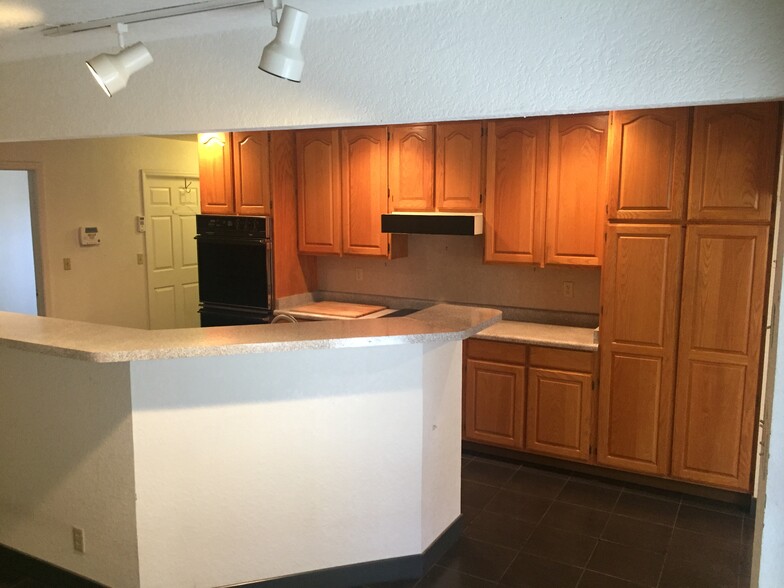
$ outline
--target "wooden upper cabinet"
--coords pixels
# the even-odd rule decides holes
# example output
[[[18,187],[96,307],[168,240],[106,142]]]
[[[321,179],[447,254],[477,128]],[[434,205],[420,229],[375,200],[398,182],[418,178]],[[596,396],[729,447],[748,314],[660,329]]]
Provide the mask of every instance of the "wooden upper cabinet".
[[[544,255],[545,204],[547,185],[547,162],[548,122],[546,118],[532,118],[497,122],[493,121],[488,124],[487,166],[485,216],[485,262],[498,262],[543,263]]]
[[[634,220],[679,222],[683,220],[684,212],[689,149],[690,108],[672,108],[615,112],[611,113],[608,170],[608,219],[613,220]]]
[[[435,125],[412,125],[389,127],[389,168],[390,211],[433,211],[435,190]]]
[[[198,135],[199,174],[200,178],[201,210],[202,214],[234,214],[234,206],[232,172],[232,150],[230,133],[206,133]]]
[[[339,254],[341,250],[341,190],[340,167],[340,141],[338,129],[319,129],[315,130],[296,131],[296,141],[298,189],[297,195],[298,209],[298,248],[301,253]]]
[[[387,127],[341,129],[342,191],[342,217],[343,221],[342,252],[350,254],[386,256],[388,252],[388,235],[381,233],[381,214],[387,212]]]
[[[695,107],[688,206],[688,220],[770,222],[777,167],[776,151],[779,129],[779,103],[757,103],[699,107]]]
[[[270,147],[269,132],[261,131],[255,132],[236,132],[232,134],[233,156],[235,213],[243,215],[270,215]]]
[[[673,444],[673,476],[689,481],[709,484],[746,492],[751,489],[760,365],[760,348],[762,343],[769,228],[765,226],[692,225],[687,228],[678,365],[678,376],[675,400]]]
[[[600,332],[601,378],[598,407],[597,460],[600,464],[643,473],[666,475],[670,466],[673,394],[675,381],[676,351],[683,229],[677,225],[609,224],[605,262],[602,272]]]
[[[470,121],[455,123],[437,123],[436,128],[436,179],[435,184],[437,209],[441,211],[466,212],[479,212],[481,208],[482,135],[482,121]]]
[[[596,266],[601,265],[603,246],[605,187],[605,170],[608,116],[602,115],[580,115],[551,117],[550,128],[546,224],[546,242],[545,263],[558,264]]]

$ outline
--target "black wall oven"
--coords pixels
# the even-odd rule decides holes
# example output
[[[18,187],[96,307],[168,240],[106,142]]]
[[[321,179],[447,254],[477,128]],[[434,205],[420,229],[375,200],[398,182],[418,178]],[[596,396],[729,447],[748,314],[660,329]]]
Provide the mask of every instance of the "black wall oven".
[[[273,298],[271,222],[270,217],[196,215],[199,288],[201,327],[268,323],[272,320]]]

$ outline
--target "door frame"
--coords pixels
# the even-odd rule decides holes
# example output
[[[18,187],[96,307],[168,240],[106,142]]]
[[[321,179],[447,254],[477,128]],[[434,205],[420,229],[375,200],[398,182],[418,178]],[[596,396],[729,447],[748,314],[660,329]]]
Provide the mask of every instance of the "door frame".
[[[48,258],[48,250],[46,226],[44,178],[45,178],[43,164],[39,162],[11,161],[0,161],[0,170],[7,171],[27,171],[30,208],[33,254],[36,289],[36,300],[37,312],[39,316],[47,316],[47,312],[51,298],[50,286],[44,270],[44,260]]]
[[[189,172],[165,170],[140,169],[141,201],[142,214],[145,220],[145,232],[141,234],[143,238],[144,246],[145,287],[147,314],[147,329],[151,329],[151,305],[150,300],[149,261],[149,252],[147,248],[147,238],[146,234],[147,228],[148,212],[146,208],[146,196],[151,177],[161,177],[175,179],[194,179],[200,182],[200,178],[198,170]],[[199,213],[201,204],[199,199]]]

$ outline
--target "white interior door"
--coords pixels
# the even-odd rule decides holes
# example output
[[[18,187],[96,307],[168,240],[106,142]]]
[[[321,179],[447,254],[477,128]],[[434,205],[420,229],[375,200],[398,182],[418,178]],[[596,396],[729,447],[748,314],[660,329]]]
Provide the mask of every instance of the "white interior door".
[[[0,280],[0,311],[5,311],[36,315],[38,310],[30,194],[27,170],[0,170],[0,251],[3,261],[3,276]]]
[[[197,176],[160,174],[143,172],[144,207],[146,223],[145,237],[150,329],[196,327],[200,325],[198,311],[199,299],[197,253],[195,240],[196,228],[196,216],[199,212],[199,180]]]

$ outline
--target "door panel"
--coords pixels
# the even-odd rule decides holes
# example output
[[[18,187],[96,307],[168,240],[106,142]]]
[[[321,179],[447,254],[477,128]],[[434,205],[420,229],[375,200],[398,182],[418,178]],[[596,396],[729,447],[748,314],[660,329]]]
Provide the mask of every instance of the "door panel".
[[[610,156],[608,165],[609,181],[608,215],[610,219],[660,220],[679,221],[683,219],[684,210],[689,141],[690,108],[671,108],[666,109],[623,111],[613,112],[611,116]]]
[[[682,230],[678,225],[609,225],[605,263],[602,273],[602,311],[600,322],[601,381],[599,399],[597,460],[601,464],[632,471],[663,475],[669,472],[676,345],[681,268]]]
[[[201,202],[201,213],[206,214],[233,214],[234,210],[231,133],[206,133],[198,135],[199,175],[200,183],[202,187]]]
[[[389,157],[389,183],[392,211],[433,211],[435,190],[435,125],[390,126]]]
[[[341,250],[341,233],[340,162],[339,135],[336,129],[300,131],[296,133],[298,188],[297,194],[298,206],[298,248],[301,253],[326,253],[339,254]]]
[[[547,183],[547,144],[548,120],[543,118],[497,122],[489,122],[488,127],[488,145],[485,223],[485,261],[532,263],[543,263],[545,203]]]
[[[439,211],[478,212],[481,208],[482,132],[482,121],[470,121],[457,123],[437,123],[436,128],[436,204]]]
[[[519,449],[522,445],[523,413],[523,385],[525,374],[525,367],[467,359],[466,364],[466,393],[465,397],[466,439]]]
[[[769,230],[768,226],[698,225],[688,227],[687,233],[682,302],[682,317],[679,341],[678,378],[675,400],[673,443],[673,475],[682,479],[746,491],[750,489],[759,383],[760,352],[763,330]]]
[[[232,134],[235,208],[237,214],[250,215],[270,215],[269,133],[264,131],[236,132]]]

